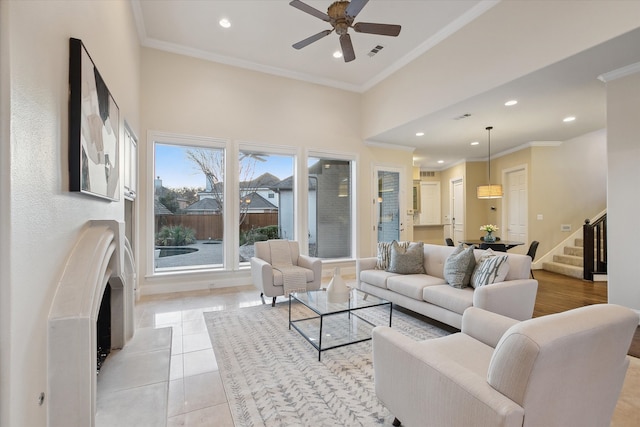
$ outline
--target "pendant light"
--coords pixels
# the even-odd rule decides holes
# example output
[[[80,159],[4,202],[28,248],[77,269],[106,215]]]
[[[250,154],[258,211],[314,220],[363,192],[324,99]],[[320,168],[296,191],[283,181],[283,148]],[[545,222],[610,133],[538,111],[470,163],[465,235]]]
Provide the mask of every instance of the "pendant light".
[[[490,158],[491,154],[490,147],[490,133],[493,128],[491,125],[485,128],[488,132],[488,185],[481,185],[477,187],[477,198],[482,199],[491,199],[502,198],[503,194],[502,186],[498,184],[494,185],[491,184],[491,171]]]

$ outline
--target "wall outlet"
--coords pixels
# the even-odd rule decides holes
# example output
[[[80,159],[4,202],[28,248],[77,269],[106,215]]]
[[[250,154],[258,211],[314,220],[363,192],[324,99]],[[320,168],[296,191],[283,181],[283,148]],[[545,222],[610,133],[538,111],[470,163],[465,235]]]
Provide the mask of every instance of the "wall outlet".
[[[570,232],[572,228],[571,224],[561,224],[561,232]]]
[[[537,214],[537,220],[543,220],[543,214]]]

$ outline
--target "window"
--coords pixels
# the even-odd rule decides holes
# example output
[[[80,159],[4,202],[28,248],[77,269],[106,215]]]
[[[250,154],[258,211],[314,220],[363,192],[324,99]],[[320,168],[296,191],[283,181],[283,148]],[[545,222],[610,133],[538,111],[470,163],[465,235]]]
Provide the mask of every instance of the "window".
[[[352,258],[352,175],[353,161],[315,157],[308,157],[308,175],[309,179],[308,188],[308,200],[309,254],[322,258]]]
[[[234,271],[240,268],[247,268],[256,242],[276,238],[300,241],[309,254],[327,259],[352,258],[354,251],[354,183],[355,159],[338,154],[314,156],[313,152],[300,159],[296,147],[270,147],[266,151],[264,145],[158,133],[151,136],[150,154],[154,160],[153,179],[154,185],[153,220],[148,222],[148,233],[154,237],[154,254],[148,253],[152,273],[181,272],[210,269]]]
[[[155,142],[154,217],[155,255],[155,271],[181,270],[208,267],[222,267],[224,259],[223,243],[224,225],[224,201],[225,151],[223,147],[209,147]]]
[[[295,236],[294,227],[294,157],[290,155],[284,155],[246,149],[239,152],[239,185],[240,213],[239,217],[240,241],[239,253],[240,257],[240,263],[248,262],[253,253],[253,242],[278,238],[294,240]]]

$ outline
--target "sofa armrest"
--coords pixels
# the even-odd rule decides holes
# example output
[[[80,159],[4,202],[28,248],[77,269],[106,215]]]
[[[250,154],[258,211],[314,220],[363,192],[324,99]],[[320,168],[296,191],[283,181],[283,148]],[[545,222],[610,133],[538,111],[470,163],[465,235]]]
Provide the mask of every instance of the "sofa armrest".
[[[373,354],[375,389],[377,396],[393,415],[406,425],[461,426],[487,427],[492,426],[522,426],[524,412],[521,407],[491,387],[486,381],[486,377],[470,370],[453,361],[448,355],[440,351],[429,351],[428,342],[417,342],[388,327],[380,326],[373,329]]]
[[[312,270],[314,274],[314,281],[308,284],[308,289],[319,289],[320,287],[322,275],[322,260],[319,258],[306,255],[299,255],[298,260],[298,266]]]
[[[367,258],[361,258],[356,260],[356,273],[357,287],[360,287],[360,271],[375,269],[377,262],[377,257],[369,257]]]
[[[463,315],[461,332],[493,348],[495,348],[500,339],[508,329],[520,321],[475,307],[470,307],[464,311]]]
[[[486,285],[478,288],[474,290],[473,301],[473,306],[508,317],[519,320],[526,320],[532,317],[537,292],[538,282],[533,279],[518,279]]]

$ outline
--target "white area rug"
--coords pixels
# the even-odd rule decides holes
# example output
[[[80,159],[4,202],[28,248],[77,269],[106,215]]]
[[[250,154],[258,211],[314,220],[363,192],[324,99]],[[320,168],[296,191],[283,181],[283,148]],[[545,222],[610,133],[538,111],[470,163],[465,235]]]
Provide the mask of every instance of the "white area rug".
[[[273,307],[265,305],[229,311],[204,313],[205,318],[234,421],[236,427],[254,426],[365,426],[390,425],[394,418],[380,403],[375,395],[370,341],[329,350],[322,353],[322,361],[318,362],[318,352],[297,331],[288,329],[288,301]],[[394,309],[392,324],[394,328],[416,339],[427,339],[445,335],[449,333]],[[388,308],[380,309],[369,310],[375,324],[388,324]]]

